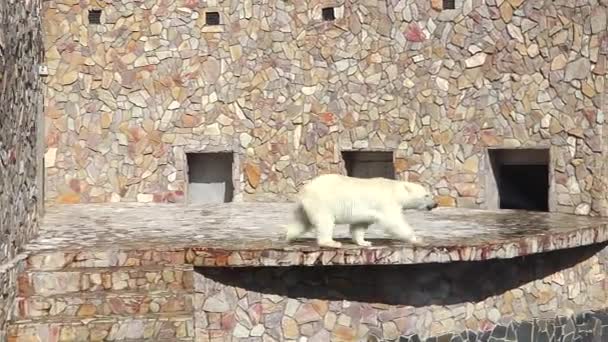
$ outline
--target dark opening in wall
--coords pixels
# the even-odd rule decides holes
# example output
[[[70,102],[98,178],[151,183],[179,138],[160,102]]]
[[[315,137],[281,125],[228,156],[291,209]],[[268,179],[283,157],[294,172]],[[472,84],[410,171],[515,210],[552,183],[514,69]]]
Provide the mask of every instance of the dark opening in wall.
[[[205,15],[205,19],[206,25],[220,25],[220,16],[219,12],[206,12]]]
[[[88,15],[89,24],[95,25],[100,24],[101,24],[101,17],[102,11],[99,9],[91,9],[93,10],[89,10]]]
[[[232,201],[234,189],[232,180],[233,158],[232,153],[187,153],[188,193],[188,199],[189,203],[201,204],[202,203],[224,203]]]
[[[550,158],[548,149],[496,149],[489,151],[490,162],[492,169],[498,194],[499,206],[500,209],[520,209],[534,211],[549,211],[549,164]]]
[[[335,20],[335,14],[334,7],[327,7],[322,9],[322,16],[323,20],[327,21],[331,21]]]
[[[456,0],[443,0],[443,9],[455,9],[456,7]]]
[[[373,152],[367,151],[363,152],[359,151],[345,151],[342,154],[346,170],[348,176],[362,178],[385,177],[383,178],[395,179],[395,173],[392,152]]]

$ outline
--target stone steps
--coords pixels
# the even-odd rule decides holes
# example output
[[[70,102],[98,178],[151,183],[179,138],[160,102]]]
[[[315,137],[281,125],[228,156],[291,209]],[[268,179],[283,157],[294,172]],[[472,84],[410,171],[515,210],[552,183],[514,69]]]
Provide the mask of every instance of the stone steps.
[[[164,313],[171,313],[176,314],[192,312],[193,308],[193,295],[185,291],[158,291],[156,292],[124,292],[86,293],[65,295],[18,297],[16,301],[14,317],[19,320],[28,319],[34,320],[63,317],[68,319],[75,318],[112,317],[116,316],[129,317],[135,315],[140,315]]]
[[[114,249],[79,251],[48,251],[31,254],[26,261],[25,269],[18,277],[18,294],[12,320],[8,329],[8,341],[100,341],[104,340],[119,341],[194,341],[193,315],[193,267],[185,264],[183,252],[146,250],[123,251]]]
[[[186,254],[183,248],[175,250],[165,250],[137,249],[123,248],[119,249],[113,248],[106,248],[102,250],[92,248],[87,250],[76,250],[72,251],[58,250],[37,252],[37,253],[28,257],[26,268],[33,271],[62,271],[84,268],[130,267],[165,267],[184,266],[186,258]]]
[[[192,268],[176,266],[168,267],[147,266],[143,267],[115,267],[77,268],[59,271],[43,271],[29,270],[19,275],[19,297],[44,296],[50,296],[64,294],[74,294],[92,292],[121,291],[171,291],[192,289]]]
[[[58,320],[33,321],[27,320],[13,322],[8,329],[8,341],[15,342],[43,341],[47,342],[66,341],[76,342],[83,341],[192,341],[194,337],[193,319],[191,313],[178,315],[173,314],[165,315],[147,315],[143,317],[138,316],[118,318],[70,319],[62,318]]]

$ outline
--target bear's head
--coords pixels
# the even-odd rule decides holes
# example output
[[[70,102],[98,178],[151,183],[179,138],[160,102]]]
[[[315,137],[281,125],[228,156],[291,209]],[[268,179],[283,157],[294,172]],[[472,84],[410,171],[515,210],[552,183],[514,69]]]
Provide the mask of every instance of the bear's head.
[[[438,206],[438,204],[428,189],[421,185],[416,183],[406,182],[402,182],[405,192],[403,192],[401,198],[403,209],[432,210]]]

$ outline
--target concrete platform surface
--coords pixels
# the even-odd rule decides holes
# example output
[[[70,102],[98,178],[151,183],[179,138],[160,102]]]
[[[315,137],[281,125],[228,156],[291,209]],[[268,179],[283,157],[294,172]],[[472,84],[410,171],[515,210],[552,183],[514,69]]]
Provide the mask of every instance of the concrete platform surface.
[[[73,255],[80,253],[127,253],[135,251],[170,251],[183,253],[186,262],[199,266],[263,266],[371,264],[400,264],[481,260],[512,257],[603,242],[608,240],[608,218],[587,217],[561,214],[512,211],[491,211],[449,208],[439,208],[430,212],[409,211],[403,213],[424,242],[418,246],[393,240],[379,226],[372,226],[366,236],[374,245],[368,248],[359,247],[350,242],[347,226],[337,226],[334,235],[345,244],[338,250],[317,247],[311,233],[296,243],[288,244],[284,241],[282,225],[288,223],[294,203],[237,203],[197,206],[166,204],[119,204],[51,205],[46,211],[39,237],[27,246],[27,253],[43,255],[59,251]]]

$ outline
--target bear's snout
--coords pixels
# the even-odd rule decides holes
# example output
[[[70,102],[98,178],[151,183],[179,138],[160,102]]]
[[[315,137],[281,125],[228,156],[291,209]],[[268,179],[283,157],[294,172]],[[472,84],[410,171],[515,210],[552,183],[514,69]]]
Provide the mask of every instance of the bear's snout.
[[[437,208],[438,204],[437,202],[433,201],[433,203],[432,203],[427,206],[427,210],[429,210],[429,211],[433,209]]]

